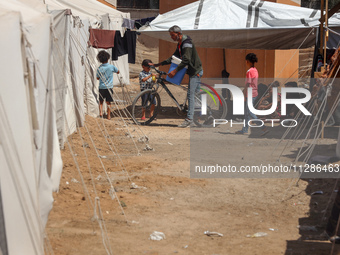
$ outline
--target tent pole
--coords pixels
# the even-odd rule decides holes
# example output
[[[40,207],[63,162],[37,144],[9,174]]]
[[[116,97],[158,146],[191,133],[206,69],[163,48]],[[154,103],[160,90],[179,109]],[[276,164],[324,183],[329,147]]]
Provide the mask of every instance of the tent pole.
[[[328,19],[334,15],[335,13],[339,11],[340,7],[340,3],[338,3],[338,4],[333,7],[333,8],[328,11]],[[324,22],[325,18],[323,18],[325,17],[321,18],[318,20],[322,23]]]
[[[319,54],[322,54],[323,52],[324,36],[324,29],[323,25],[324,17],[324,0],[321,0],[321,21],[323,22],[320,22],[320,43]]]
[[[327,44],[329,31],[328,30],[328,0],[326,0],[325,15],[325,26],[327,30],[325,33],[324,38],[324,66],[326,69],[326,64]]]

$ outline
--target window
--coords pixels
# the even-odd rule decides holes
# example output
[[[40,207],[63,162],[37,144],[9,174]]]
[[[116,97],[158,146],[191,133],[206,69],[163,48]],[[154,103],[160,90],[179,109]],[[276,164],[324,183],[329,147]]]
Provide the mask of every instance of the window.
[[[117,0],[117,7],[120,8],[128,8],[145,9],[159,9],[159,0]]]

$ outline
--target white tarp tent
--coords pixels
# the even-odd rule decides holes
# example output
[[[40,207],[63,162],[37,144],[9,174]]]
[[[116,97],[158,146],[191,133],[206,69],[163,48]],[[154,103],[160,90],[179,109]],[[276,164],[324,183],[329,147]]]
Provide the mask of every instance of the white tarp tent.
[[[300,7],[257,0],[201,0],[184,6],[158,16],[149,25],[140,29],[141,32],[153,37],[169,41],[172,41],[167,32],[170,27],[174,25],[180,26],[184,32],[190,36],[198,47],[226,48],[233,49],[291,49],[311,47],[315,44],[315,33],[311,30],[319,25],[320,11]],[[340,14],[335,14],[329,19],[329,27],[340,27]]]
[[[51,44],[50,35],[51,17],[47,14],[31,8],[26,4],[16,1],[0,2],[0,7],[2,11],[0,30],[4,36],[1,42],[1,51],[0,72],[2,77],[0,99],[1,118],[0,163],[0,178],[5,231],[7,242],[7,250],[5,254],[44,254],[43,246],[44,240],[44,227],[53,202],[52,192],[53,186],[53,177],[59,183],[62,164],[56,130],[56,123],[50,120],[56,118],[50,101],[53,90],[47,83],[50,72],[50,50]]]
[[[75,131],[76,125],[82,126],[84,119],[84,112],[94,117],[98,116],[98,82],[95,76],[96,69],[99,65],[96,59],[97,49],[87,47],[87,41],[89,37],[89,27],[111,30],[120,30],[122,34],[124,31],[122,27],[123,18],[130,18],[130,14],[120,12],[104,5],[94,0],[45,0],[48,11],[53,17],[53,34],[56,46],[53,50],[54,66],[55,73],[54,79],[56,86],[60,88],[64,87],[64,91],[59,91],[59,95],[56,99],[65,102],[66,106],[57,110],[57,120],[61,123],[68,123],[67,126],[58,125],[58,132],[62,144],[67,136]],[[120,69],[119,79],[114,75],[114,85],[129,84],[129,73],[128,56],[125,54],[112,63]],[[72,106],[73,98],[77,101]],[[81,107],[83,102],[85,102],[85,108]]]
[[[62,163],[59,145],[63,145],[65,137],[75,131],[77,125],[81,125],[84,119],[85,109],[85,75],[89,65],[94,71],[98,65],[94,60],[95,54],[90,58],[87,46],[89,25],[120,30],[124,15],[93,0],[69,0],[78,16],[72,15],[68,7],[63,6],[64,1],[54,0],[54,11],[47,11],[47,6],[37,0],[13,0],[0,2],[0,33],[4,35],[0,43],[0,73],[1,77],[0,110],[0,187],[0,254],[44,254],[44,230],[53,202],[52,191],[58,190],[62,168]],[[116,64],[126,76],[121,79],[128,79],[128,66],[127,61],[119,59]],[[96,87],[97,80],[90,85]],[[92,103],[98,108],[96,102]]]

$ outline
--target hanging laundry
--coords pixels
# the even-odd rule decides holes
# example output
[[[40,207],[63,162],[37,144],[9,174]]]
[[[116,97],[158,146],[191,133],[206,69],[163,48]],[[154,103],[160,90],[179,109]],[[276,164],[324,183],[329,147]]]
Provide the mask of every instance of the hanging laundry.
[[[135,27],[138,29],[144,25],[147,25],[157,17],[149,17],[147,18],[146,18],[135,20]]]
[[[117,30],[115,36],[114,42],[114,46],[112,49],[112,60],[118,60],[118,56],[119,57],[128,53],[127,46],[126,36],[122,37],[120,31]]]
[[[135,64],[136,52],[136,40],[137,34],[136,36],[136,31],[132,31],[128,30],[125,33],[125,35],[127,43],[128,59],[128,63]]]
[[[136,50],[136,39],[137,35],[136,31],[126,30],[123,38],[121,35],[120,31],[116,31],[115,39],[114,44],[115,45],[112,49],[112,60],[118,60],[118,56],[119,57],[123,55],[128,54],[128,63],[135,64]]]
[[[94,29],[90,28],[90,37],[88,43],[88,45],[93,47],[95,48],[99,48],[106,49],[114,47],[115,43],[114,45],[115,35],[116,31],[112,30]]]
[[[122,27],[125,27],[129,29],[134,29],[135,27],[135,21],[133,20],[128,19],[124,18],[123,19]]]

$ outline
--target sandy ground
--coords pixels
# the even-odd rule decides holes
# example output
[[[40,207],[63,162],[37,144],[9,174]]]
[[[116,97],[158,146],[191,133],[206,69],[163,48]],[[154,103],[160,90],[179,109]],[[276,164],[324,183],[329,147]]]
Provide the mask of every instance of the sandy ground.
[[[194,127],[182,129],[176,126],[184,119],[176,115],[174,105],[164,93],[161,93],[163,110],[156,121],[149,126],[139,127],[133,124],[124,124],[119,117],[114,117],[109,121],[105,119],[86,117],[86,126],[79,129],[77,133],[71,135],[62,153],[64,167],[59,192],[54,194],[55,202],[48,221],[46,231],[54,254],[111,254],[140,254],[292,254],[331,254],[332,244],[320,238],[335,196],[334,179],[301,179],[296,186],[297,179],[259,178],[190,178],[190,153],[192,153],[192,141],[202,136],[202,147],[206,146],[207,153],[201,156],[202,160],[211,161],[213,157],[206,133],[216,140],[215,149],[223,152],[224,157],[219,159],[238,166],[262,163],[277,163],[280,155],[280,162],[292,162],[303,142],[302,137],[283,151],[288,141],[279,142],[286,129],[279,127],[271,128],[270,133],[262,138],[255,129],[249,136],[234,135],[238,127],[220,126],[212,130]],[[326,128],[326,137],[318,142],[312,155],[334,155],[337,132],[337,128]],[[150,235],[155,231],[163,232],[166,239],[159,241],[150,240]],[[153,150],[143,150],[147,144],[138,141],[144,134],[149,138],[148,144]],[[132,79],[131,94],[131,98],[136,97],[137,81]],[[222,233],[223,237],[204,235],[205,231]],[[248,237],[262,231],[268,235],[261,237]],[[177,96],[183,96],[182,90],[171,88]],[[310,195],[315,191],[323,191],[323,195]],[[340,248],[336,244],[334,254],[340,254]]]

